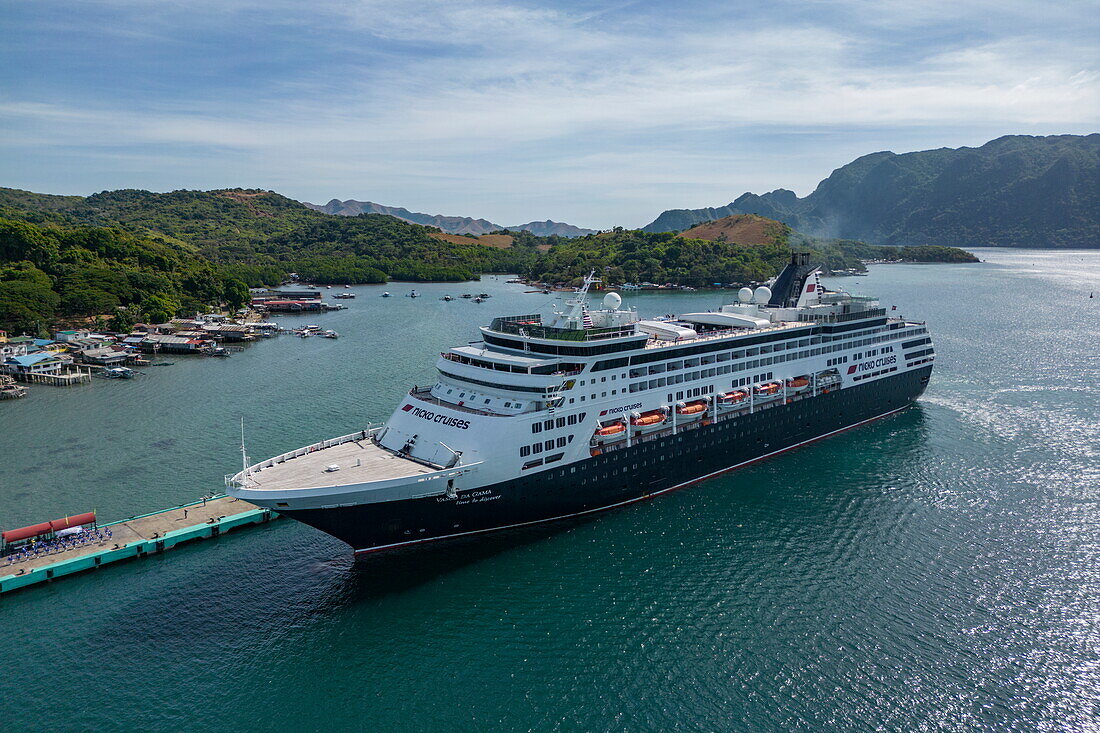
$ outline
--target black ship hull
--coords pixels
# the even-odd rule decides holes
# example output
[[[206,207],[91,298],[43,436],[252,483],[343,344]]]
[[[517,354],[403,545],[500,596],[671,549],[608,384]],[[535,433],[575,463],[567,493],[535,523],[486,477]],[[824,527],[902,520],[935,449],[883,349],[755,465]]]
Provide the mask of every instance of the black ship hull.
[[[399,548],[438,540],[568,518],[639,501],[770,456],[904,409],[925,390],[931,371],[930,365],[875,381],[768,408],[622,448],[557,468],[459,493],[455,498],[441,496],[327,509],[280,512],[349,543],[358,554]]]

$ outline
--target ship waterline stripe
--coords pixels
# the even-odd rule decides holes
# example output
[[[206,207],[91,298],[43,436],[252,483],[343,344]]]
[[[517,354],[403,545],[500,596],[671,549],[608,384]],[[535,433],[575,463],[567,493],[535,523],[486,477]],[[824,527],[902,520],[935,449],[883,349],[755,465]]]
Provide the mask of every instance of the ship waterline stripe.
[[[457,533],[424,539],[419,539],[362,549],[356,549],[353,553],[357,556],[387,550],[474,535],[523,527],[587,515],[627,505],[652,498],[671,491],[679,489],[736,469],[792,450],[899,412],[910,407],[912,403],[903,406],[775,451],[720,469],[655,492],[612,504],[563,515],[502,526]]]

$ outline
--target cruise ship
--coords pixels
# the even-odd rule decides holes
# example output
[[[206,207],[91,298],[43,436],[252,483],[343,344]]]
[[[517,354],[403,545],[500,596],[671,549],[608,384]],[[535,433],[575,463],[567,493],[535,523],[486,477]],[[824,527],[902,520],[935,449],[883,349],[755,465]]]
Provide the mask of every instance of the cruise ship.
[[[589,290],[597,280],[591,274],[557,313],[498,317],[481,329],[480,340],[440,353],[435,384],[408,391],[386,424],[373,425],[248,466],[225,480],[230,494],[315,527],[350,544],[357,555],[583,515],[644,500],[902,410],[925,390],[933,367],[934,349],[926,325],[887,312],[876,299],[826,289],[808,254],[797,253],[770,286],[740,289],[735,302],[713,311],[644,319],[612,291],[590,308]]]

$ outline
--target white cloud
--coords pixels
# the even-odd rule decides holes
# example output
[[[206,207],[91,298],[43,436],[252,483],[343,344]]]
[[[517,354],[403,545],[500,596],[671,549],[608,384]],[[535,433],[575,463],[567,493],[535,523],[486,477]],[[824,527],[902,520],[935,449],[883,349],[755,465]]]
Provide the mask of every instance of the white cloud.
[[[183,99],[51,102],[28,97],[0,100],[0,120],[8,146],[38,147],[190,149],[220,170],[231,165],[275,180],[292,175],[304,191],[343,186],[343,195],[380,197],[378,181],[394,181],[394,195],[422,188],[444,208],[448,189],[464,179],[485,197],[475,215],[489,215],[497,200],[515,198],[516,186],[572,191],[591,201],[622,202],[618,190],[657,211],[683,190],[714,197],[695,205],[722,203],[745,188],[763,189],[744,173],[765,171],[765,156],[783,156],[783,150],[690,150],[686,140],[715,135],[736,141],[739,131],[856,130],[874,128],[973,128],[1027,131],[1043,126],[1090,127],[1100,119],[1100,75],[1094,40],[1070,42],[1077,29],[1060,36],[1003,31],[1001,20],[1035,14],[1025,4],[977,8],[1000,16],[974,40],[907,40],[840,21],[859,14],[865,27],[929,23],[946,30],[960,16],[974,22],[975,8],[957,3],[875,3],[853,0],[827,6],[841,20],[816,17],[738,18],[715,8],[706,24],[697,15],[641,12],[630,2],[568,10],[483,0],[327,2],[315,5],[234,0],[165,4],[115,0],[134,34],[159,32],[189,14],[215,13],[222,23],[257,13],[321,36],[345,52],[338,61],[302,68],[297,75],[257,79],[256,90],[239,93],[191,88]],[[493,213],[506,222],[567,215],[556,210]],[[787,186],[807,185],[827,171],[806,172]],[[598,225],[613,224],[621,214],[613,210]]]

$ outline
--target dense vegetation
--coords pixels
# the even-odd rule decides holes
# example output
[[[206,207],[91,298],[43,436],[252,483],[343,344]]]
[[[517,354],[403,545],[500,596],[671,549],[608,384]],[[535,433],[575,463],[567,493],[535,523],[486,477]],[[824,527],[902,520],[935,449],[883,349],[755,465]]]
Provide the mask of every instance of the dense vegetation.
[[[973,255],[954,248],[930,246],[904,248],[870,245],[855,241],[808,238],[779,223],[770,242],[759,244],[747,244],[687,238],[666,232],[651,233],[618,229],[612,232],[566,240],[555,245],[527,271],[528,277],[541,282],[562,283],[575,281],[594,269],[607,282],[615,284],[646,281],[704,287],[715,283],[736,284],[762,281],[775,275],[789,259],[792,248],[813,253],[814,259],[830,270],[863,269],[863,259],[902,259],[921,262],[975,262]]]
[[[427,235],[434,230],[379,214],[346,217],[323,214],[276,193],[252,190],[150,192],[135,190],[109,191],[85,198],[44,196],[0,188],[0,207],[6,206],[28,220],[117,227],[167,241],[190,244],[214,263],[230,265],[240,263],[281,268],[284,273],[311,270],[324,282],[350,282],[365,273],[372,275],[366,281],[377,282],[377,270],[392,279],[425,280],[464,280],[483,272],[517,271],[527,265],[533,252],[521,247],[503,250],[481,246],[474,239],[467,244],[443,243]],[[338,258],[322,265],[316,258]]]
[[[884,258],[900,251],[856,242],[810,240],[777,223],[768,221],[769,240],[753,245],[685,238],[671,234],[621,230],[573,239],[512,231],[510,248],[491,247],[464,236],[442,241],[431,235],[437,231],[376,213],[352,217],[323,214],[271,192],[243,190],[157,193],[131,190],[107,192],[88,197],[51,196],[0,188],[0,328],[43,333],[51,324],[99,316],[103,326],[122,330],[137,321],[157,321],[219,305],[236,308],[249,299],[248,287],[279,285],[293,271],[305,281],[323,283],[377,283],[392,279],[419,281],[463,281],[485,272],[519,272],[540,280],[562,282],[576,279],[596,268],[609,282],[650,281],[702,286],[757,281],[773,276],[787,259],[790,246],[812,249],[831,269],[861,267],[860,259]],[[908,253],[922,259],[955,257],[954,252],[925,251]]]
[[[270,192],[238,190],[208,192],[182,191],[161,194],[134,190],[106,192],[89,197],[53,196],[0,188],[0,327],[40,330],[51,319],[117,313],[116,326],[135,319],[154,320],[220,303],[235,306],[247,298],[247,288],[278,285],[293,271],[304,280],[322,283],[374,283],[394,279],[418,281],[463,281],[485,272],[520,272],[539,255],[533,244],[521,243],[505,250],[481,245],[473,238],[467,243],[442,242],[429,236],[434,230],[381,215],[335,217],[310,210],[299,203]]]
[[[785,222],[799,231],[822,237],[839,237],[899,245],[1011,246],[1053,248],[1100,247],[1100,133],[1086,136],[1005,136],[977,148],[942,149],[903,154],[880,152],[864,156],[836,170],[804,199],[782,189],[763,195],[746,193],[728,205],[715,208],[667,211],[643,229],[648,232],[682,231],[698,223],[735,214],[754,213]]]
[[[138,320],[160,322],[181,312],[197,310],[210,303],[222,303],[235,308],[248,301],[248,285],[231,271],[221,270],[204,257],[184,247],[139,236],[117,229],[84,226],[38,225],[0,217],[0,326],[41,334],[56,317],[111,315],[111,322],[102,324],[122,330]]]

